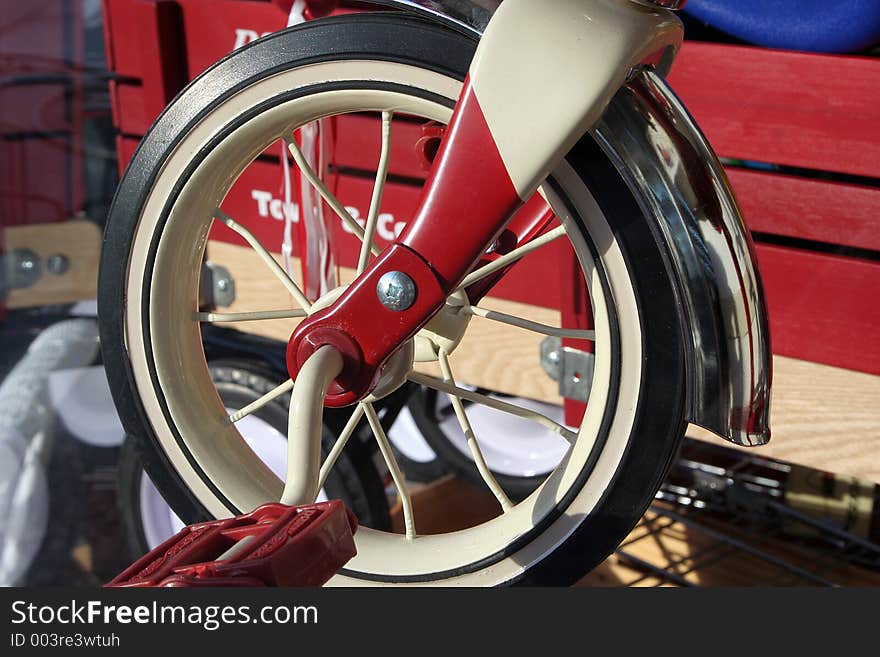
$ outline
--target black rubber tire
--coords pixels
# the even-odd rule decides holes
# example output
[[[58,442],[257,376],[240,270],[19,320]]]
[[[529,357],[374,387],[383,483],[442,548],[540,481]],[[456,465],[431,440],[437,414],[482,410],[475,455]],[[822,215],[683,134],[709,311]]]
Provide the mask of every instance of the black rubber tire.
[[[362,525],[384,530],[390,529],[389,507],[382,480],[373,462],[370,450],[352,440],[339,458],[325,485],[325,491],[330,499],[341,499],[357,516]],[[125,538],[132,560],[144,554],[149,549],[143,526],[140,504],[140,490],[144,469],[140,441],[129,436],[121,447],[117,473],[119,507]],[[279,384],[279,378],[261,364],[238,360],[213,361],[209,367],[221,398],[228,407],[239,408],[250,403]],[[286,433],[287,411],[285,400],[281,398],[254,412],[255,416],[266,422],[282,433]],[[173,484],[165,470],[149,476],[160,491],[168,490]],[[321,455],[326,456],[333,444],[334,436],[325,431]]]
[[[287,68],[323,60],[371,58],[420,66],[463,80],[476,46],[472,38],[426,20],[402,13],[376,13],[325,19],[275,33],[237,51],[201,75],[167,109],[140,144],[119,187],[109,219],[102,260],[99,298],[104,356],[118,408],[128,431],[139,441],[145,465],[181,517],[191,521],[207,515],[168,462],[141,407],[124,343],[126,272],[133,233],[152,181],[177,143],[206,110],[255,81]],[[641,320],[642,332],[641,385],[628,444],[601,501],[566,539],[510,583],[562,585],[575,582],[607,556],[631,530],[651,502],[684,433],[685,385],[684,314],[663,244],[655,235],[650,221],[615,167],[590,136],[583,139],[566,158],[605,212],[628,269]],[[502,552],[456,570],[429,575],[437,579],[461,575],[514,554],[562,514],[588,477],[586,471],[561,503],[524,536]],[[426,579],[398,577],[386,581],[414,582]]]

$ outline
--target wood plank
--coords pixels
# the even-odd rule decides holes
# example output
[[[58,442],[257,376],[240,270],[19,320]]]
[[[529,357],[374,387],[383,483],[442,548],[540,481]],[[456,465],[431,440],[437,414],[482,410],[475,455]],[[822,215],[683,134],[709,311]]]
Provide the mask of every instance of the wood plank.
[[[145,106],[144,91],[142,85],[124,82],[120,83],[111,79],[109,86],[114,125],[121,133],[129,135],[143,135],[148,129],[155,116],[148,116],[145,112]]]
[[[409,490],[418,535],[428,535],[446,533],[474,527],[500,515],[501,510],[498,501],[485,490],[451,475],[448,475],[426,485],[415,485]],[[393,532],[403,534],[404,528],[402,507],[399,500],[390,511]]]
[[[298,306],[280,282],[270,272],[254,251],[249,248],[213,240],[208,243],[206,255],[209,262],[213,262],[228,268],[234,281],[236,295],[234,303],[222,311],[234,313],[267,310],[296,309]],[[258,335],[275,339],[286,343],[293,331],[301,320],[292,319],[252,322],[227,326]],[[293,278],[298,285],[302,284],[298,259],[294,259]],[[274,254],[276,260],[281,263],[281,255]]]
[[[817,469],[880,483],[880,376],[871,375],[778,356],[774,360],[773,383],[770,419],[772,434],[770,444],[757,448],[749,448],[757,455],[812,467]],[[688,436],[730,446],[709,432],[697,427],[689,427]]]
[[[73,220],[64,222],[5,227],[2,242],[7,253],[15,249],[29,249],[39,256],[42,272],[39,281],[27,288],[11,290],[5,302],[7,308],[20,308],[69,303],[95,298],[97,294],[97,276],[101,246],[101,230],[95,223],[85,220]],[[45,270],[46,258],[56,254],[67,256],[70,268],[62,275],[51,274]]]
[[[880,64],[876,58],[853,56],[825,55],[686,41],[669,77],[671,84],[695,118],[718,153],[723,156],[863,176],[880,177]]]
[[[871,187],[728,167],[727,174],[749,227],[752,231],[880,251],[880,188]]]
[[[815,253],[783,247],[758,244],[757,251],[769,308],[772,347],[774,353],[880,375],[880,342],[877,338],[877,328],[880,324],[880,263],[853,258]]]

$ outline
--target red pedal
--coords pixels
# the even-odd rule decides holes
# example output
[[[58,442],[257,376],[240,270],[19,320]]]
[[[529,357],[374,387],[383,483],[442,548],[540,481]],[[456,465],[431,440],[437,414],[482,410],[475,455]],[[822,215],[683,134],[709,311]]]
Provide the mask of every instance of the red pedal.
[[[107,587],[280,586],[319,586],[325,583],[356,554],[353,536],[358,526],[356,517],[340,500],[335,500],[306,506],[293,507],[275,503],[263,505],[251,513],[231,518],[190,525],[138,560],[109,583]]]

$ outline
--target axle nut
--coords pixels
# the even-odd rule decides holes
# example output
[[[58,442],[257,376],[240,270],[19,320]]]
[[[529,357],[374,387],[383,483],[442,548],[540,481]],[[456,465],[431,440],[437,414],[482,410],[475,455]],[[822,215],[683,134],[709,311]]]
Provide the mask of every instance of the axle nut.
[[[416,299],[416,286],[412,279],[404,273],[399,271],[390,271],[381,277],[377,285],[377,294],[381,304],[386,308],[393,311],[400,312],[407,310],[413,305]]]

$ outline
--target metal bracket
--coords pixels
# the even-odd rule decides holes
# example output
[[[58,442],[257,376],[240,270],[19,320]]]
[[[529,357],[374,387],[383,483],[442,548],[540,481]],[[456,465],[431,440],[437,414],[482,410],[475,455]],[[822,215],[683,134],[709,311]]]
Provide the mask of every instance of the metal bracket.
[[[587,401],[590,392],[593,376],[595,358],[593,353],[586,352],[568,347],[563,347],[561,338],[555,337],[548,337],[541,342],[540,352],[541,358],[541,366],[550,378],[558,382],[560,395],[565,398],[580,401]]]
[[[199,298],[200,307],[224,308],[230,306],[235,300],[235,283],[230,271],[224,266],[209,262],[205,262],[202,268],[200,279]]]
[[[0,255],[0,298],[4,297],[11,290],[28,288],[37,283],[42,275],[42,265],[39,255],[30,249],[24,248],[16,248],[7,253]]]

